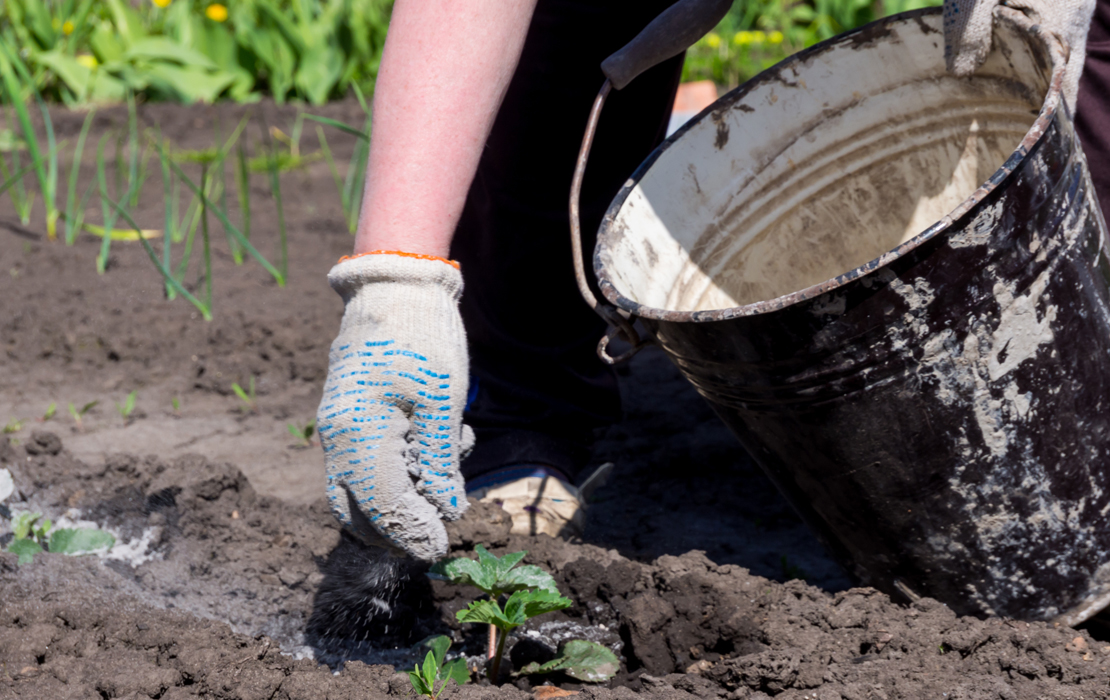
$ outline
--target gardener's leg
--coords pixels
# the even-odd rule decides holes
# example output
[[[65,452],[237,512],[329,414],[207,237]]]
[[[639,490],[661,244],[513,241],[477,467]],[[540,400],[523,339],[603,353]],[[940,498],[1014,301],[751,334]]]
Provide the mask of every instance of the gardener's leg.
[[[590,107],[602,83],[601,61],[631,38],[673,0],[644,0],[633,4],[619,0],[540,0],[517,70],[490,137],[453,246],[452,257],[460,261],[465,281],[462,308],[478,390],[465,420],[477,430],[477,448],[461,469],[469,482],[509,465],[545,465],[572,482],[586,465],[594,433],[619,417],[619,396],[614,375],[594,354],[605,327],[579,297],[572,266],[567,208],[572,173]],[[585,182],[582,204],[585,251],[592,253],[594,236],[604,211],[625,180],[663,138],[681,71],[682,57],[677,57],[639,77],[631,86],[613,95],[606,106]]]
[[[1084,72],[1080,84],[1075,122],[1076,130],[1080,138],[1104,216],[1110,220],[1110,0],[1098,0],[1087,41],[1087,54]]]

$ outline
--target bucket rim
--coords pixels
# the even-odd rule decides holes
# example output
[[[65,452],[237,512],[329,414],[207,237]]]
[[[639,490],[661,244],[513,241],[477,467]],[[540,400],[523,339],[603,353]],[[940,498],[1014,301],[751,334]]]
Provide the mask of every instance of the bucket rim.
[[[907,241],[868,262],[840,275],[788,294],[739,306],[701,311],[676,311],[644,305],[626,297],[614,285],[601,258],[609,231],[628,197],[659,158],[691,129],[717,111],[727,109],[765,83],[778,82],[780,73],[793,65],[845,44],[868,44],[888,34],[890,25],[916,22],[930,33],[937,31],[934,27],[924,28],[923,18],[943,13],[941,7],[930,7],[890,15],[818,43],[794,54],[723,95],[664,140],[641,164],[624,184],[605,213],[599,230],[593,258],[594,271],[601,291],[607,300],[632,316],[659,321],[705,323],[758,315],[780,310],[835,290],[882,268],[950,229],[966,217],[1022,165],[1049,129],[1062,103],[1061,99],[1067,52],[1056,37],[1046,32],[1023,13],[1006,7],[995,8],[995,20],[1008,22],[1040,42],[1046,48],[1053,65],[1052,76],[1038,116],[1019,144],[1003,164],[978,188],[944,217]]]

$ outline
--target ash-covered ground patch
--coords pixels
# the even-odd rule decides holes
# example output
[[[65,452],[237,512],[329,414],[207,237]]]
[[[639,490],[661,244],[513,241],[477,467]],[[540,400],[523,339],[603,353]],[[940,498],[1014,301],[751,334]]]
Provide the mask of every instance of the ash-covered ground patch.
[[[485,642],[485,630],[456,623],[453,614],[470,600],[470,591],[426,579],[419,570],[393,561],[388,586],[366,578],[383,567],[378,554],[342,537],[322,503],[299,507],[256,494],[237,468],[192,456],[169,461],[120,455],[93,466],[72,458],[55,435],[40,433],[18,447],[2,443],[0,461],[13,472],[18,489],[11,507],[87,518],[118,533],[122,542],[148,542],[128,559],[39,555],[31,565],[16,566],[14,555],[0,555],[0,698],[359,698],[412,693],[406,678],[381,661],[412,659],[411,644],[430,634],[449,633],[459,649],[477,658]],[[870,588],[828,593],[798,580],[780,584],[732,564],[717,565],[700,551],[640,563],[594,545],[508,535],[508,520],[495,508],[476,504],[466,519],[452,526],[452,549],[461,554],[484,542],[495,553],[528,549],[528,560],[551,572],[575,606],[533,621],[515,636],[509,658],[518,665],[541,657],[566,635],[589,636],[620,651],[623,669],[608,688],[587,687],[564,678],[548,679],[584,697],[849,699],[880,698],[1100,698],[1110,696],[1110,649],[1084,633],[1050,624],[959,618],[934,600],[901,607]],[[512,686],[448,688],[443,698],[514,698],[535,692],[527,678]]]

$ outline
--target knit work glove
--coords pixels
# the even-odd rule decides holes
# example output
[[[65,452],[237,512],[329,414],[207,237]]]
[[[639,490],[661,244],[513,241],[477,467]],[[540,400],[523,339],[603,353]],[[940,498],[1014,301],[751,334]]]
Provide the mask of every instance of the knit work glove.
[[[442,259],[394,253],[375,253],[342,260],[329,273],[329,283],[344,299],[345,309],[339,334],[331,346],[328,375],[317,417],[318,431],[325,455],[328,500],[335,515],[347,529],[368,543],[394,546],[416,559],[430,563],[446,554],[449,541],[442,520],[457,520],[468,507],[458,466],[461,452],[473,445],[472,433],[461,422],[468,385],[468,359],[464,329],[457,308],[463,285],[461,274],[454,264]]]
[[[1070,51],[1063,87],[1063,94],[1070,110],[1074,115],[1079,82],[1085,59],[1087,35],[1097,0],[944,0],[943,19],[945,38],[945,53],[948,70],[954,74],[963,77],[971,75],[982,65],[990,51],[992,38],[992,21],[994,9],[1001,5],[1022,11],[1049,33],[1058,37]]]

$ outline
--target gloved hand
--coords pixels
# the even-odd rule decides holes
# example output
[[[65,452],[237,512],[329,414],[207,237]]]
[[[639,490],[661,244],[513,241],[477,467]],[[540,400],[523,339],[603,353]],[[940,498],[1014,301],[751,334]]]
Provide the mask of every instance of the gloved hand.
[[[990,52],[992,37],[992,21],[994,9],[1000,5],[1022,11],[1043,28],[1061,39],[1070,50],[1063,87],[1064,96],[1072,113],[1075,111],[1079,80],[1082,73],[1086,50],[1086,38],[1097,0],[945,0],[943,11],[947,69],[959,77],[969,76],[979,68]]]
[[[464,282],[455,264],[438,258],[394,253],[374,253],[341,260],[329,273],[329,282],[346,303],[340,331],[331,347],[328,374],[317,418],[318,431],[325,454],[329,505],[341,523],[367,543],[393,545],[418,560],[430,562],[446,554],[448,542],[442,520],[456,520],[468,507],[458,466],[461,452],[473,444],[473,435],[461,422],[468,385],[468,360],[465,335],[457,307]]]

